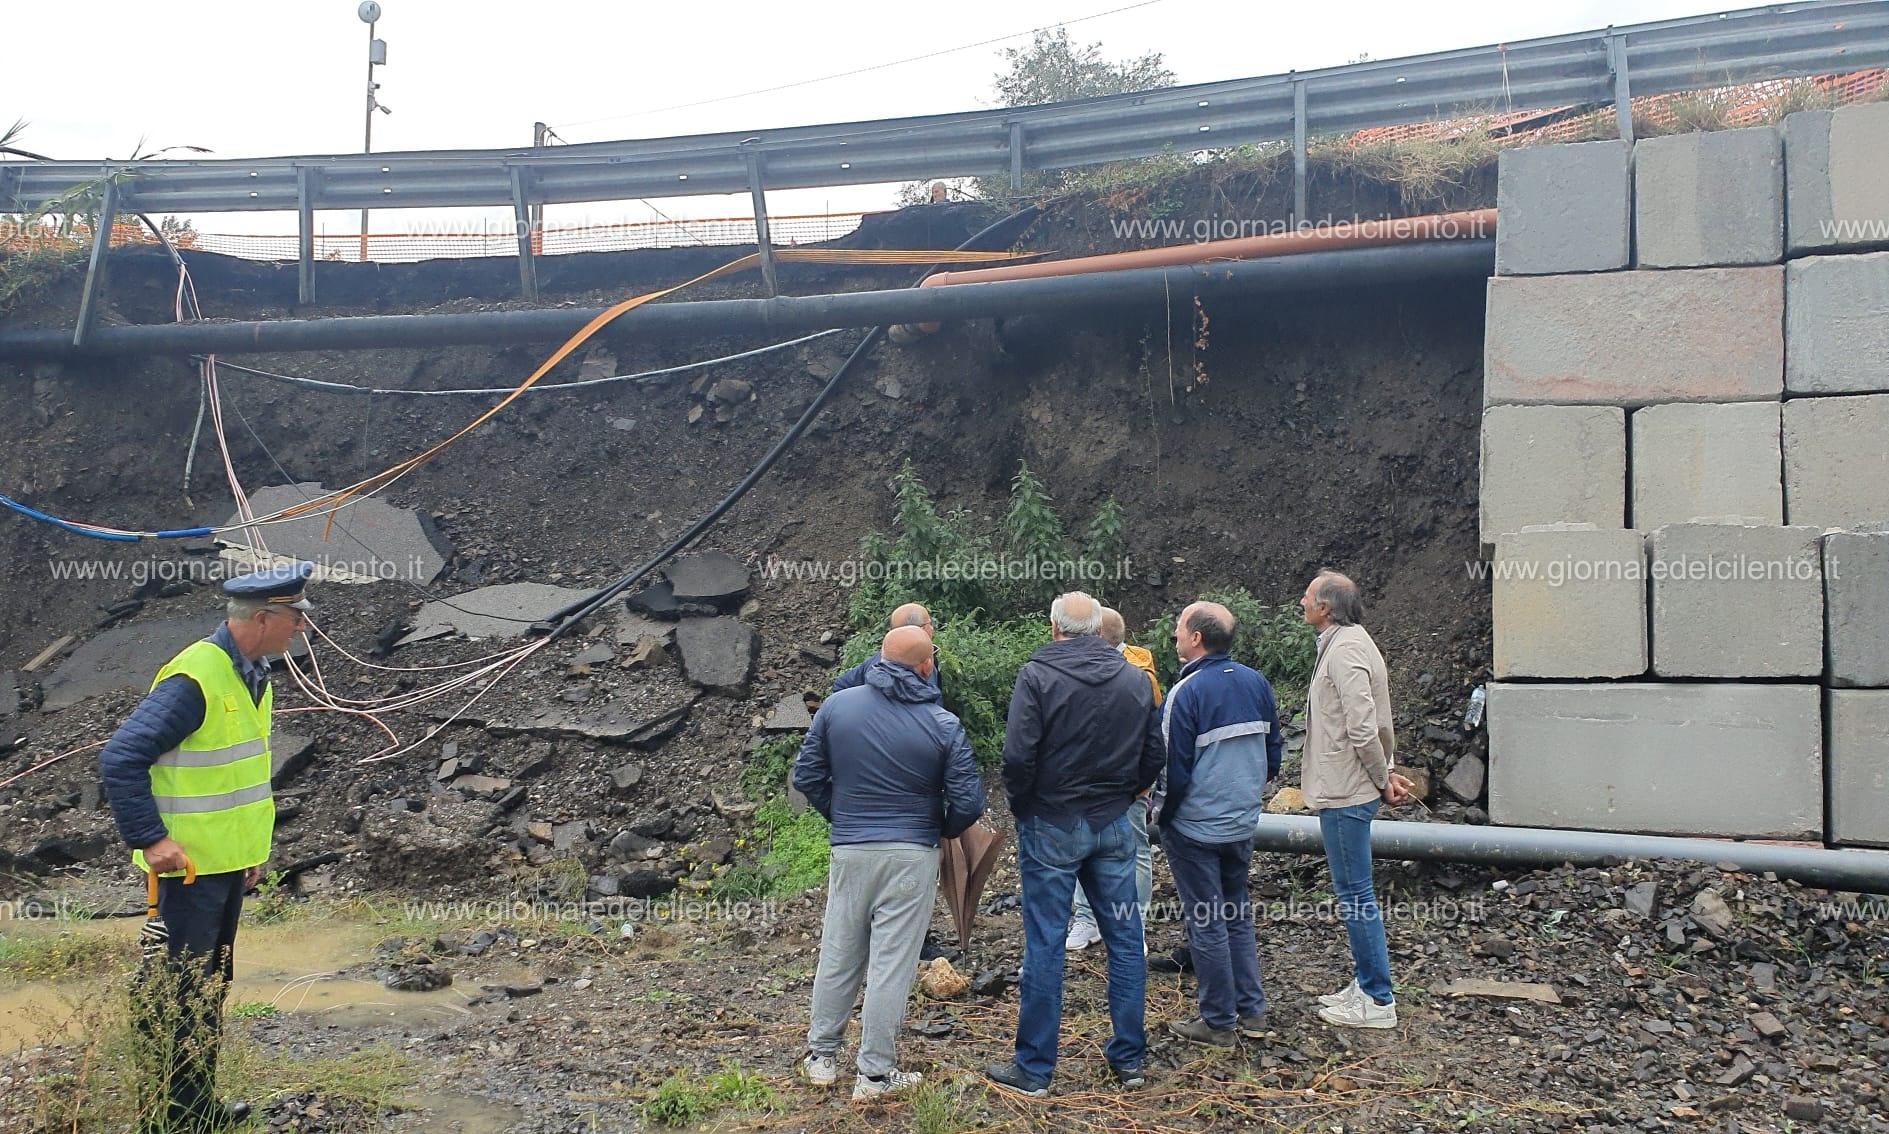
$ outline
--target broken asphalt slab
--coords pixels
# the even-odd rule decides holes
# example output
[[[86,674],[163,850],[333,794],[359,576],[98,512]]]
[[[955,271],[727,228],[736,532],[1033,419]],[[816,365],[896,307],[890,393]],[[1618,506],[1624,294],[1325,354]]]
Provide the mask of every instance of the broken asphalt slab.
[[[414,617],[414,630],[397,640],[396,647],[456,634],[469,638],[522,638],[532,626],[574,602],[592,595],[592,591],[528,582],[518,582],[479,588],[453,597],[425,603]]]
[[[746,697],[754,668],[759,640],[753,629],[733,618],[685,618],[677,625],[676,642],[686,676],[692,681],[712,691],[735,697]]]
[[[482,716],[477,710],[458,716],[459,722],[478,726],[495,735],[525,734],[546,737],[573,737],[640,748],[652,747],[678,730],[701,694],[693,690],[639,690],[594,709],[555,704],[521,706],[514,710]],[[440,711],[435,719],[444,719],[451,711]]]
[[[428,519],[415,510],[401,509],[374,498],[356,498],[338,511],[318,510],[306,516],[268,525],[260,531],[268,551],[252,547],[242,532],[228,532],[219,537],[225,556],[239,569],[283,559],[299,559],[318,565],[317,579],[334,582],[365,583],[390,579],[423,584],[431,582],[443,570],[450,549]],[[265,515],[319,498],[328,492],[318,481],[264,488],[250,496],[252,514]],[[235,527],[242,519],[232,514],[220,526]]]
[[[50,713],[66,709],[88,698],[125,689],[148,690],[157,672],[185,647],[209,635],[221,620],[217,614],[207,613],[198,617],[128,623],[103,632],[82,643],[43,681],[43,710]],[[306,642],[298,635],[290,652],[297,657],[306,656]]]
[[[709,604],[724,612],[732,612],[740,607],[750,589],[750,573],[746,565],[728,553],[715,551],[679,557],[665,572],[673,598],[680,604]]]

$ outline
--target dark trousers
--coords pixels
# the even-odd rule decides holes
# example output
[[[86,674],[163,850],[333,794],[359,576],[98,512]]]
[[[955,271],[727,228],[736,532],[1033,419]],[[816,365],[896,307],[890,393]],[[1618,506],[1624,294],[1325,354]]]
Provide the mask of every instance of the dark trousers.
[[[1212,844],[1196,842],[1163,825],[1161,839],[1177,889],[1196,976],[1200,1017],[1215,1029],[1233,1029],[1239,1017],[1259,1016],[1267,1010],[1257,957],[1253,911],[1249,891],[1249,874],[1252,845],[1249,840]]]
[[[218,1111],[215,1086],[223,998],[233,971],[233,951],[245,889],[243,870],[200,876],[187,886],[181,877],[159,879],[158,909],[170,932],[166,964],[141,975],[137,993],[139,1026],[149,1044],[162,1053],[150,1066],[167,1087],[167,1098],[144,1100],[145,1129],[182,1133],[209,1128]]]

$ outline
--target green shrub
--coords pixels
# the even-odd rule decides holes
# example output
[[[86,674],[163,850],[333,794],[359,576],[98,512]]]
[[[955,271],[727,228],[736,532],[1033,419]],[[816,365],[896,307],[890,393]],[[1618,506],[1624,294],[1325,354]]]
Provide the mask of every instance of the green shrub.
[[[1202,593],[1201,600],[1223,603],[1236,620],[1235,639],[1230,657],[1259,671],[1274,687],[1282,718],[1302,707],[1316,663],[1316,635],[1305,622],[1296,601],[1269,607],[1242,588]],[[1165,687],[1172,684],[1180,668],[1173,641],[1177,614],[1161,618],[1149,632],[1149,642]]]
[[[741,786],[748,799],[760,802],[784,793],[793,764],[801,744],[803,733],[792,733],[769,738],[757,746],[750,755],[741,777]]]
[[[695,1125],[718,1110],[732,1108],[749,1111],[773,1108],[776,1104],[774,1092],[759,1075],[745,1070],[730,1059],[716,1072],[702,1079],[680,1069],[667,1077],[643,1104],[642,1115],[644,1122],[652,1126],[679,1127]]]

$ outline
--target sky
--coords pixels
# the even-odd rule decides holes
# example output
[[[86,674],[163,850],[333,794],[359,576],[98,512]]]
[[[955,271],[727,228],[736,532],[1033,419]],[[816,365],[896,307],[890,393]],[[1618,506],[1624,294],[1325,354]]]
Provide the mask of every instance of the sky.
[[[1319,4],[1191,0],[936,0],[930,3],[841,0],[815,5],[605,3],[598,0],[384,0],[375,34],[389,45],[378,97],[393,113],[374,116],[374,151],[518,146],[529,142],[534,121],[545,121],[567,142],[670,136],[986,108],[1004,47],[1027,44],[1032,28],[1068,21],[1076,43],[1100,42],[1109,59],[1159,52],[1180,83],[1204,82],[1430,52],[1725,10],[1699,0],[1473,0],[1425,4],[1402,0],[1326,0]],[[17,40],[0,58],[0,125],[27,120],[17,145],[58,158],[126,157],[137,147],[201,146],[222,157],[361,152],[369,28],[356,17],[356,0],[197,0],[156,9],[145,0],[74,1],[61,7],[62,34],[25,51]],[[894,190],[883,186],[772,192],[767,205],[777,214],[889,207]],[[376,214],[376,233],[486,217],[509,222],[508,210],[408,210]],[[192,218],[201,232],[293,233],[293,214],[227,214]],[[551,206],[549,224],[605,223],[654,215],[641,203]],[[746,196],[658,201],[668,215],[702,217],[747,214]],[[318,219],[324,231],[358,231],[358,215],[335,213]],[[818,82],[803,82],[858,69],[864,73]]]

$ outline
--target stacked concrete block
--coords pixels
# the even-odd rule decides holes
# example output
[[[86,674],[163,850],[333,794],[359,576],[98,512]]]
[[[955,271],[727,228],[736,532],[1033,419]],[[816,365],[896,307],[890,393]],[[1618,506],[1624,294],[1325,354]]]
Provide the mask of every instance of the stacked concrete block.
[[[1789,523],[1832,528],[1865,526],[1889,522],[1889,394],[1803,398],[1788,401],[1783,408],[1783,441],[1786,514]]]
[[[1532,527],[1498,538],[1493,572],[1494,670],[1495,678],[1612,678],[1642,675],[1648,666],[1646,566],[1643,536],[1635,530],[1599,529],[1589,525]]]
[[[1784,522],[1781,470],[1781,406],[1774,402],[1738,403],[1678,403],[1638,409],[1631,414],[1632,524],[1641,530],[1699,520],[1729,520],[1742,523],[1778,525]]]
[[[1635,259],[1639,267],[1668,268],[1769,264],[1782,260],[1784,241],[1784,172],[1781,134],[1775,127],[1767,127],[1682,134],[1640,140],[1634,152]]]
[[[1829,782],[1830,836],[1838,844],[1889,847],[1889,689],[1854,690],[1836,689],[1828,693],[1829,747],[1827,767]]]
[[[1805,111],[1787,116],[1785,127],[1788,235],[1790,253],[1889,247],[1889,102],[1844,107],[1833,111]]]
[[[1824,816],[1821,692],[1816,685],[1703,683],[1497,684],[1489,688],[1487,711],[1490,740],[1489,810],[1493,823],[1675,835],[1821,838]]]
[[[1889,526],[1872,532],[1832,532],[1823,540],[1828,678],[1832,686],[1889,688]]]
[[[1719,402],[1780,399],[1783,388],[1783,268],[1775,266],[1530,277],[1496,277],[1489,280],[1485,340],[1485,399],[1487,403],[1645,405],[1673,402]]]
[[[1496,822],[1678,834],[1810,838],[1889,847],[1889,103],[1791,115],[1784,127],[1711,132],[1616,143],[1522,149],[1502,156],[1497,275],[1488,282],[1480,529],[1493,551],[1494,677],[1488,701],[1490,811]]]
[[[1504,276],[1617,270],[1628,265],[1630,246],[1630,145],[1624,141],[1612,140],[1569,145],[1505,148],[1499,155],[1497,207],[1501,218],[1497,233],[1496,272]]]
[[[1793,394],[1856,394],[1889,391],[1889,252],[1869,254],[1809,257],[1791,262],[1786,271],[1786,389]]]
[[[1820,677],[1824,668],[1822,559],[1819,528],[1748,526],[1717,524],[1675,524],[1654,531],[1651,541],[1652,672],[1661,677],[1763,678]]]
[[[1493,406],[1484,411],[1481,452],[1481,536],[1483,544],[1493,544],[1498,536],[1536,524],[1583,523],[1605,528],[1623,527],[1626,472],[1625,413],[1617,407],[1555,406]]]

